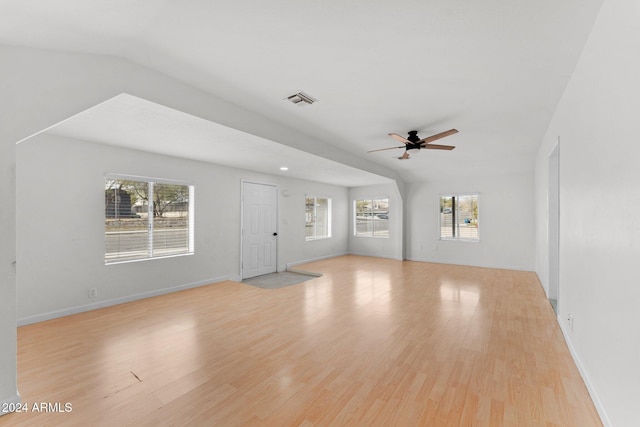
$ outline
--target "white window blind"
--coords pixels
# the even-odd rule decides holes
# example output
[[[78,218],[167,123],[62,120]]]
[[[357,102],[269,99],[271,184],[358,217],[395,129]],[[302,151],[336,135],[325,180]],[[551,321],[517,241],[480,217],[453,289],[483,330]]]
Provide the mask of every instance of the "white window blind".
[[[193,212],[194,198],[194,186],[181,183],[165,182],[150,179],[108,175],[105,179],[105,264],[189,254],[194,254]]]
[[[305,224],[305,236],[306,240],[311,240],[327,238],[331,238],[331,199],[327,198],[310,196],[306,196],[305,201],[305,215],[306,219]]]
[[[383,198],[381,199],[367,199],[355,200],[354,205],[354,236],[377,237],[389,238],[389,198]]]
[[[462,195],[448,195],[440,197],[440,238],[444,240],[458,240],[479,241],[479,195]]]

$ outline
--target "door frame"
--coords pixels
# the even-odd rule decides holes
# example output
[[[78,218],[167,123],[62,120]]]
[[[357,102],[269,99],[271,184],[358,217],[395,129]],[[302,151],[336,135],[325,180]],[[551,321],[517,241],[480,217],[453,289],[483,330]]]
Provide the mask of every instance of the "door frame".
[[[244,208],[244,193],[245,183],[261,185],[274,187],[276,191],[276,210],[275,214],[276,230],[279,238],[279,214],[280,210],[279,201],[279,188],[277,184],[248,179],[241,179],[240,192],[240,204],[241,202],[240,211],[240,249],[239,272],[240,281],[244,279],[244,271],[243,267],[244,257],[244,217],[245,213]],[[279,272],[278,264],[280,249],[279,239],[276,239],[276,272]]]
[[[560,137],[558,137],[556,143],[549,152],[548,159],[547,218],[547,254],[548,262],[547,266],[548,286],[548,296],[549,300],[555,300],[555,310],[557,315],[559,311],[560,277]]]

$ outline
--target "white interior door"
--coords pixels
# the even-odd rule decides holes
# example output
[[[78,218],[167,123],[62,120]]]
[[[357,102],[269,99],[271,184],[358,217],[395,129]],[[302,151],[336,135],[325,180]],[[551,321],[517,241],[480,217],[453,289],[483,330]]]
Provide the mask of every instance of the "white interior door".
[[[276,186],[247,182],[243,182],[243,214],[242,237],[242,278],[244,279],[264,274],[276,272],[277,268],[277,190]]]

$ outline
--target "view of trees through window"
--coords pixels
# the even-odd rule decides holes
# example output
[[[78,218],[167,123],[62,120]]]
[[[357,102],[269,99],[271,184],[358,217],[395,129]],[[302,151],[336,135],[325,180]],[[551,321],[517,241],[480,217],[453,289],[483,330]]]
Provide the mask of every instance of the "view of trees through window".
[[[474,240],[479,240],[478,203],[478,195],[449,195],[440,197],[440,239],[447,239]]]
[[[149,180],[138,180],[107,177],[105,181],[105,263],[110,263],[182,254],[193,253],[192,215],[193,187],[188,185],[159,183]]]
[[[331,199],[311,196],[306,196],[305,201],[305,215],[306,219],[305,224],[305,236],[306,240],[311,240],[331,237]]]
[[[355,236],[382,237],[389,237],[389,198],[373,199],[355,200],[355,223],[354,232]]]

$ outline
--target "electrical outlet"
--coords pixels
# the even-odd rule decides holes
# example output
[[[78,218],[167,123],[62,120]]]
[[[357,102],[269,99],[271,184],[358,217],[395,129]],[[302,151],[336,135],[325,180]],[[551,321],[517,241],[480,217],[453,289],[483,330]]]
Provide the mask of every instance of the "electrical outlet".
[[[89,298],[96,298],[98,296],[98,292],[97,288],[90,288],[88,294]]]
[[[567,319],[570,331],[573,332],[574,328],[574,319],[572,315],[570,314],[569,314]]]

